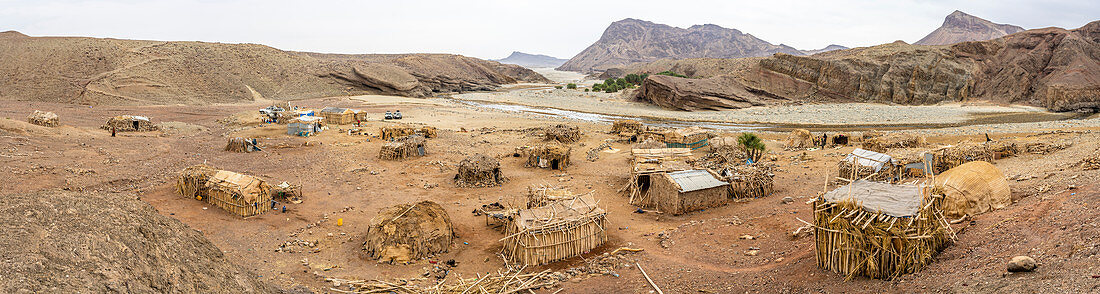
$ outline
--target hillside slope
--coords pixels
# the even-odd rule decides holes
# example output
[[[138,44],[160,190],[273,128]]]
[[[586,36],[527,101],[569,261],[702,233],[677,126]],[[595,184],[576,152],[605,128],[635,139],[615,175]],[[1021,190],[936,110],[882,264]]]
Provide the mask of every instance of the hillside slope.
[[[0,198],[0,249],[2,277],[0,288],[5,293],[79,292],[98,293],[114,292],[123,293],[278,293],[282,291],[258,280],[256,275],[228,261],[221,251],[198,232],[174,219],[158,214],[152,206],[130,195],[81,193],[61,191],[50,191],[30,194],[13,194]]]
[[[284,100],[351,94],[384,94],[423,97],[435,92],[470,91],[491,89],[500,85],[520,81],[546,81],[539,74],[521,67],[456,55],[432,54],[381,55],[352,55],[348,58],[330,58],[328,54],[289,52],[262,45],[195,42],[170,42],[74,37],[31,37],[15,32],[2,32],[0,36],[0,100],[40,101],[85,104],[201,104],[249,101],[259,97]]]
[[[495,61],[507,64],[513,64],[531,68],[555,68],[560,66],[568,60],[561,59],[546,55],[538,54],[531,54],[515,51],[505,58],[494,60]]]

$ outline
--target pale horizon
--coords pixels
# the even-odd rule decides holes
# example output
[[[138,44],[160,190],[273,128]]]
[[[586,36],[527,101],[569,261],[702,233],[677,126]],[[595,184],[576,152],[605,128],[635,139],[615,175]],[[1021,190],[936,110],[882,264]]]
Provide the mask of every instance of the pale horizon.
[[[123,0],[70,1],[20,1],[0,0],[0,31],[14,30],[32,36],[69,36],[176,41],[192,41],[263,44],[283,50],[351,54],[382,53],[451,53],[487,59],[503,58],[516,51],[568,59],[595,42],[610,23],[627,18],[634,18],[683,28],[703,24],[713,24],[742,31],[774,44],[785,44],[802,50],[819,49],[834,43],[849,47],[871,46],[900,40],[913,43],[940,26],[945,16],[957,10],[998,23],[1017,25],[1029,29],[1048,27],[1076,28],[1100,18],[1100,3],[1092,1],[969,1],[958,3],[947,1],[901,1],[884,3],[852,0],[824,2],[808,1],[681,1],[672,6],[660,1],[626,1],[591,3],[580,1],[560,1],[555,4],[515,1],[482,1],[474,3],[460,3],[447,1],[391,2],[313,1],[307,4],[245,0],[229,1],[186,0],[146,2]]]

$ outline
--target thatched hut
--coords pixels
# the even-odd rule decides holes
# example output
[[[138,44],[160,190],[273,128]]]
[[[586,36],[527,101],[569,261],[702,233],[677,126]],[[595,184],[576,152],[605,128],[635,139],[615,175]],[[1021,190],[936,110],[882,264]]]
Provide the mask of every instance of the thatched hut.
[[[579,127],[562,124],[560,124],[544,128],[543,131],[544,137],[548,140],[557,141],[561,143],[568,144],[573,143],[580,140],[581,134]]]
[[[665,142],[667,148],[689,148],[693,150],[708,146],[709,140],[712,136],[711,132],[705,129],[698,127],[691,127],[687,128],[674,129],[665,133],[663,142]]]
[[[453,243],[455,236],[453,225],[446,211],[437,203],[430,201],[422,201],[411,204],[400,204],[382,209],[372,220],[366,234],[366,240],[363,246],[366,255],[381,262],[396,263],[404,263],[437,254],[447,252]]]
[[[935,177],[934,185],[942,190],[945,196],[944,205],[944,213],[951,217],[971,216],[1005,207],[1012,203],[1010,187],[1002,172],[992,164],[984,161],[972,161],[953,168]]]
[[[608,239],[605,231],[606,221],[606,211],[598,207],[592,196],[585,195],[570,200],[554,201],[542,207],[519,210],[511,223],[505,227],[504,245],[502,252],[509,262],[529,266],[543,265],[583,254],[603,244]]]
[[[454,178],[455,184],[460,187],[488,187],[499,186],[508,179],[501,173],[499,160],[491,157],[479,154],[475,154],[462,160],[458,165],[458,171]]]
[[[245,153],[256,151],[262,151],[258,146],[257,138],[234,137],[229,139],[227,144],[224,150],[232,152]]]
[[[716,175],[707,170],[685,170],[651,175],[649,180],[650,186],[645,196],[635,199],[633,203],[639,207],[655,209],[659,212],[676,215],[724,205],[728,203],[729,195],[728,187],[729,183],[721,181]]]
[[[359,111],[354,109],[334,107],[325,107],[320,112],[320,116],[324,118],[324,123],[335,125],[339,125],[354,124],[356,121],[356,116]]]
[[[616,135],[620,141],[631,142],[636,142],[640,140],[639,135],[646,131],[646,127],[638,121],[632,120],[615,120],[612,125],[611,134]]]
[[[60,125],[59,120],[59,116],[52,112],[47,112],[36,110],[28,117],[28,122],[32,124],[48,127],[56,127]]]
[[[425,126],[418,128],[408,125],[393,125],[391,126],[386,126],[381,128],[380,133],[380,138],[383,140],[392,140],[412,135],[419,135],[425,138],[432,138],[437,137],[437,129],[429,126]]]
[[[810,131],[803,129],[795,129],[790,132],[787,137],[785,143],[785,150],[796,150],[801,149],[812,148],[819,145]]]
[[[187,168],[180,173],[177,179],[176,189],[182,196],[206,201],[227,211],[243,217],[248,217],[260,214],[270,209],[270,204],[272,187],[262,180],[256,177],[223,170],[217,170],[205,165],[198,165]]]
[[[968,162],[979,161],[993,162],[995,160],[1014,156],[1021,151],[1021,147],[1014,143],[1001,141],[990,141],[979,143],[972,143],[968,142],[936,149],[931,152],[934,156],[933,172],[938,174],[961,165]]]
[[[410,157],[418,157],[426,155],[426,141],[423,136],[417,135],[410,135],[393,141],[384,143],[380,150],[379,158],[389,160],[398,160]]]
[[[530,209],[544,206],[555,201],[566,200],[572,200],[578,196],[567,189],[544,186],[529,186],[528,190],[526,203],[524,208]]]
[[[928,186],[907,186],[859,180],[829,192],[813,200],[814,226],[817,260],[820,267],[847,276],[865,276],[878,279],[891,279],[903,274],[915,272],[932,262],[934,256],[955,236],[943,214],[944,197]]]
[[[570,165],[570,161],[571,147],[560,144],[541,144],[541,145],[517,147],[516,153],[523,157],[527,158],[525,165],[527,167],[547,168],[557,170],[562,170],[566,168]]]
[[[101,128],[105,130],[113,130],[117,132],[134,132],[155,131],[158,129],[156,125],[152,123],[149,117],[129,115],[122,115],[109,118]]]
[[[718,171],[721,180],[728,182],[728,196],[732,199],[744,199],[765,197],[771,194],[774,190],[774,175],[768,167],[758,164],[752,165],[731,165]]]
[[[894,132],[885,134],[880,132],[866,132],[861,143],[861,148],[868,150],[885,153],[894,148],[906,148],[923,147],[927,145],[927,141],[925,137],[906,133]]]

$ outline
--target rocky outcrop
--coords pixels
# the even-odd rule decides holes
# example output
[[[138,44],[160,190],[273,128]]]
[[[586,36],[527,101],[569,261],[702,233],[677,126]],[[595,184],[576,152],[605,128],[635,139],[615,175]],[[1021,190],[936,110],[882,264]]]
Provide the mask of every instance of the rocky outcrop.
[[[232,103],[254,99],[253,91],[268,99],[289,100],[341,95],[380,94],[423,97],[439,92],[493,90],[501,85],[520,81],[549,82],[543,76],[523,67],[456,55],[442,54],[382,54],[348,55],[289,52],[261,45],[194,42],[168,42],[69,37],[28,37],[17,32],[2,32],[0,36],[0,99],[89,104],[133,105],[138,104],[189,104]]]
[[[831,44],[821,49],[811,50],[801,50],[801,52],[805,55],[812,55],[831,51],[840,50],[851,49],[849,48],[844,46],[833,44]]]
[[[639,62],[649,62],[665,58],[679,59],[688,58],[731,58],[769,56],[775,53],[802,54],[799,50],[783,45],[775,45],[734,29],[728,29],[713,24],[697,25],[685,29],[634,19],[624,19],[613,23],[606,29],[599,40],[558,68],[560,70],[585,72],[602,71],[612,67],[619,67]]]
[[[1018,26],[1006,24],[998,24],[957,10],[946,17],[942,25],[938,28],[914,44],[921,45],[946,45],[970,41],[981,41],[990,40],[1026,30]]]
[[[1100,20],[1074,30],[1055,28],[1030,30],[987,41],[961,43],[949,46],[919,46],[898,42],[876,46],[826,52],[810,56],[782,54],[760,59],[696,59],[654,62],[643,66],[633,66],[624,72],[652,72],[677,68],[680,72],[704,73],[705,80],[725,81],[731,85],[726,87],[699,84],[700,90],[688,90],[686,82],[659,77],[643,85],[639,98],[666,107],[685,110],[735,107],[786,100],[813,102],[868,102],[913,105],[982,100],[1003,104],[1022,104],[1044,107],[1054,111],[1100,110],[1100,65]],[[760,98],[763,92],[769,95],[756,101],[745,95],[746,91]],[[736,103],[716,103],[722,101],[730,100]]]
[[[511,55],[503,59],[493,60],[506,64],[514,64],[529,68],[555,68],[564,64],[567,60],[539,54],[530,54],[516,51],[511,53]]]
[[[652,75],[645,79],[636,93],[636,97],[640,100],[646,101],[662,107],[683,110],[714,110],[734,108],[744,108],[754,106],[762,106],[779,102],[784,99],[761,90],[747,87],[731,76],[722,76],[704,79],[683,78],[660,75]]]

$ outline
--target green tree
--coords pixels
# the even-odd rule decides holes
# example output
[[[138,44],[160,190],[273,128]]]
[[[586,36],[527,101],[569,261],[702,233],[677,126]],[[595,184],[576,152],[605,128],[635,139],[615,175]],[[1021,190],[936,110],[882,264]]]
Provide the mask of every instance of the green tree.
[[[754,134],[750,133],[742,133],[737,140],[741,148],[752,161],[753,162],[758,162],[763,153],[766,151],[766,147],[761,138]]]
[[[560,85],[556,85],[555,87],[554,85],[555,89],[561,89],[564,87]]]
[[[574,83],[568,83],[566,86],[567,89],[576,89],[577,87],[578,86]]]

